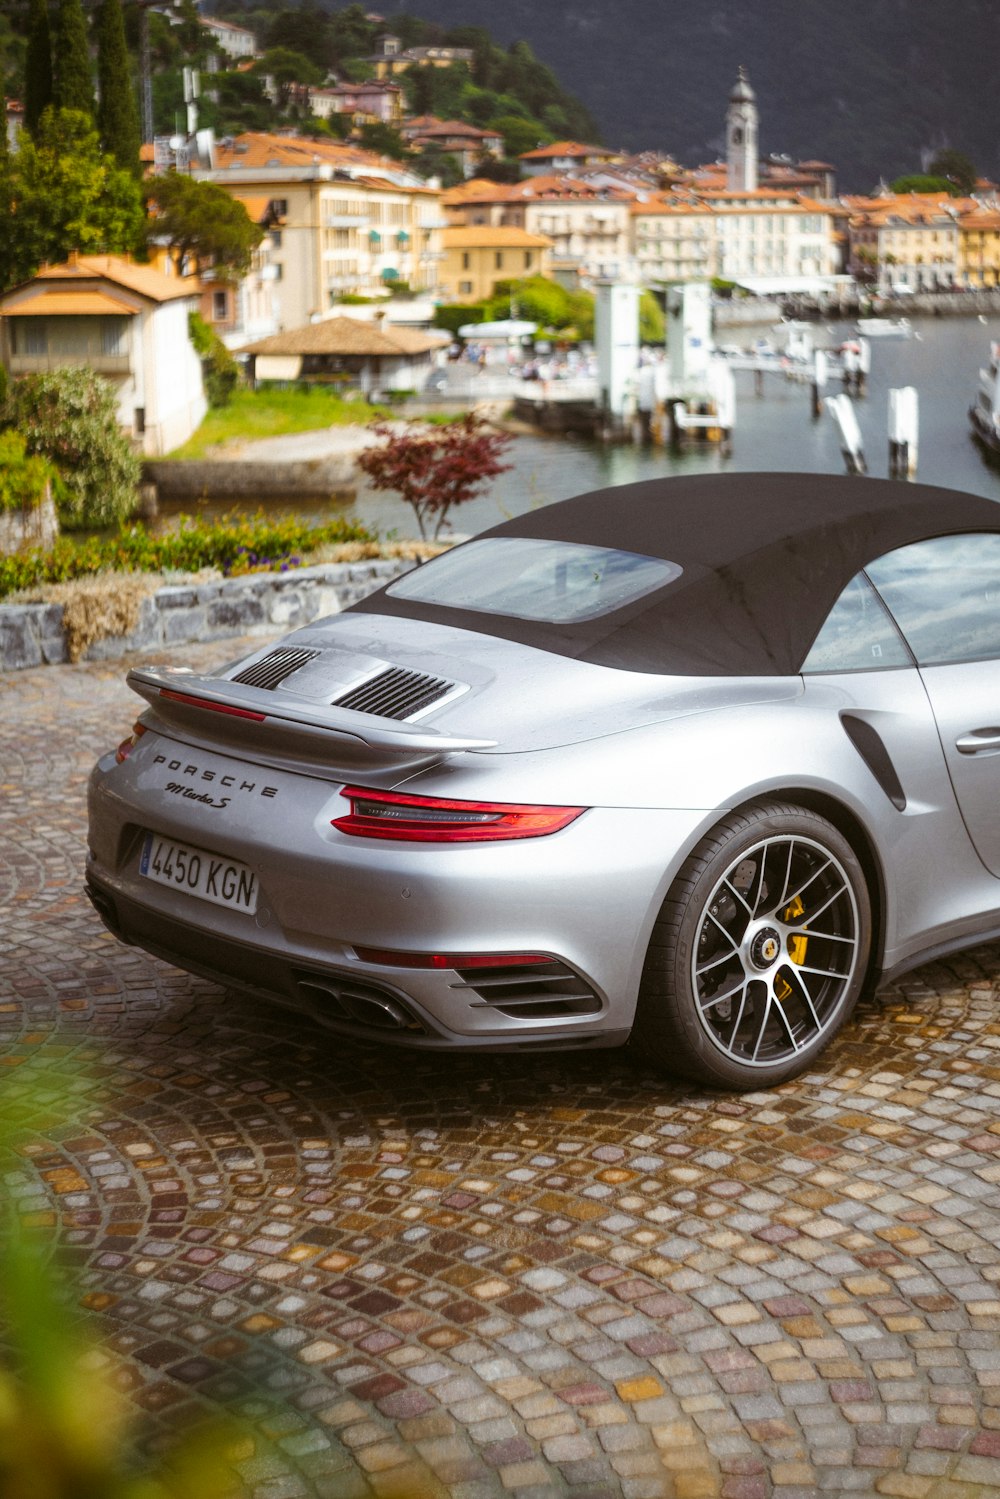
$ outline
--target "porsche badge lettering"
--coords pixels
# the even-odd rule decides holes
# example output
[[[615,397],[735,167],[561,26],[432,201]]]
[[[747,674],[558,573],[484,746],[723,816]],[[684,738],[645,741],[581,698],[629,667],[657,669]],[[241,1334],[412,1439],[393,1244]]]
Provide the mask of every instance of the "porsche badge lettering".
[[[166,755],[158,754],[153,757],[153,765],[164,764],[168,771],[192,781],[235,792],[272,799],[278,795],[278,787],[252,780],[242,779],[232,774],[221,774],[178,759],[167,759]],[[215,809],[222,809],[229,805],[232,798],[228,795],[216,798],[203,791],[197,791],[183,781],[171,780],[164,786],[167,792],[180,796],[187,800],[195,800]]]

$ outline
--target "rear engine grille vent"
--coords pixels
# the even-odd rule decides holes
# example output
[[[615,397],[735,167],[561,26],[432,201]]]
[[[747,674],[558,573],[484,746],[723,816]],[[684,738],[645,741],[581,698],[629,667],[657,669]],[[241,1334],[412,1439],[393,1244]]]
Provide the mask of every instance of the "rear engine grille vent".
[[[335,701],[337,706],[396,720],[403,720],[436,702],[451,692],[455,684],[447,680],[391,666]]]
[[[555,961],[550,963],[457,970],[463,985],[479,997],[474,1003],[485,1005],[516,1019],[554,1019],[597,1014],[603,1009],[599,996],[567,965]]]
[[[319,650],[296,647],[277,647],[259,660],[233,677],[233,681],[268,690],[272,690],[290,675],[320,654]]]

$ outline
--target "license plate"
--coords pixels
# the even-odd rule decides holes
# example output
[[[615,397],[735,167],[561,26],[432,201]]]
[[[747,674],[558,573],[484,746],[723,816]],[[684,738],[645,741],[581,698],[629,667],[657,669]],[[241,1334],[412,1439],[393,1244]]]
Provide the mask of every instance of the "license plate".
[[[228,908],[253,915],[257,907],[258,885],[256,874],[245,864],[147,832],[139,865],[141,875],[156,882]]]

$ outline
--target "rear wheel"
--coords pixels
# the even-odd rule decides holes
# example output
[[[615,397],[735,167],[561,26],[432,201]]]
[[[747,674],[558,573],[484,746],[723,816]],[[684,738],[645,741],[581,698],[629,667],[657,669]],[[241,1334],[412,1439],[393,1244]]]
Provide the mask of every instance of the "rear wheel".
[[[865,980],[871,933],[870,901],[864,874],[851,846],[833,825],[817,814],[789,804],[767,801],[730,815],[705,838],[685,864],[660,911],[647,955],[633,1034],[634,1045],[662,1069],[721,1087],[745,1090],[777,1084],[802,1072],[848,1019]]]

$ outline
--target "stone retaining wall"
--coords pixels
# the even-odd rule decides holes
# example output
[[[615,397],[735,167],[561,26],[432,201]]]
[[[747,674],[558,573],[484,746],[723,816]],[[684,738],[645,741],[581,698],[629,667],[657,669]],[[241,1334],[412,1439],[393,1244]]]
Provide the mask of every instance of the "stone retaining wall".
[[[159,498],[171,501],[195,501],[206,496],[213,499],[305,496],[354,498],[357,484],[356,455],[341,453],[324,458],[283,462],[166,460],[144,462],[143,473],[145,482],[155,485]]]
[[[343,609],[415,565],[409,561],[390,559],[292,569],[285,573],[264,573],[207,583],[164,587],[142,601],[138,626],[128,635],[96,640],[85,653],[84,660],[111,659],[143,650],[159,652],[174,646],[251,635],[276,634]],[[0,605],[0,672],[65,662],[68,658],[63,625],[63,606],[58,604]]]

